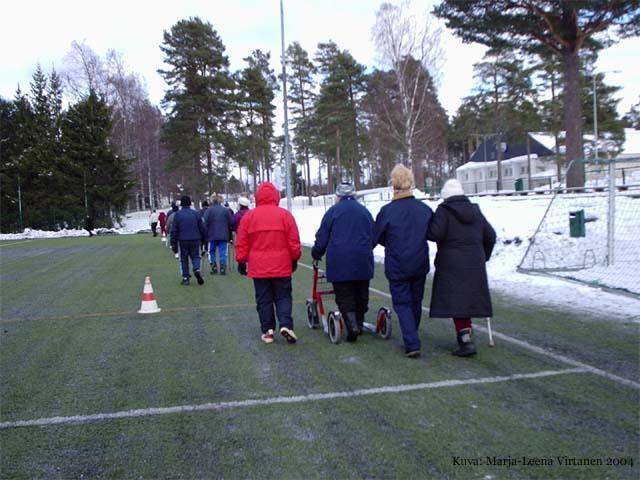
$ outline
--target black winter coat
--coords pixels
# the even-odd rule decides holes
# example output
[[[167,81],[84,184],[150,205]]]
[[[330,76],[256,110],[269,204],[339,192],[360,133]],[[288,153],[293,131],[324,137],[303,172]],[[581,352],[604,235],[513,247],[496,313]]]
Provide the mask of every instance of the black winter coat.
[[[438,206],[429,226],[428,239],[437,243],[438,248],[434,263],[435,268],[430,309],[430,317],[458,318],[477,317],[489,317],[493,315],[485,264],[490,258],[496,239],[495,231],[482,214],[478,205],[471,203],[467,197],[462,195],[450,197]]]

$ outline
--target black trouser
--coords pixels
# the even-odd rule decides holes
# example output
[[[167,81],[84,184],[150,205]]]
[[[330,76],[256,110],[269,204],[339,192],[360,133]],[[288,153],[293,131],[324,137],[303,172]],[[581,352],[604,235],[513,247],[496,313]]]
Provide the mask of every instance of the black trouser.
[[[151,225],[151,229],[154,237],[158,236],[157,235],[157,227],[158,223],[156,222],[152,222]]]
[[[274,306],[278,318],[279,326],[293,329],[292,310],[292,288],[291,277],[281,277],[279,278],[254,278],[255,297],[256,301],[256,307],[259,317],[262,333],[265,333],[271,329],[275,330],[276,326],[274,311]]]
[[[335,301],[343,317],[349,312],[355,312],[360,324],[364,318],[364,314],[368,311],[369,293],[369,280],[353,280],[355,281],[332,282],[335,297]]]
[[[189,272],[189,260],[190,258],[194,271],[200,271],[201,264],[200,249],[199,250],[200,241],[196,240],[179,240],[180,250],[181,273],[184,278],[188,278],[191,276]]]

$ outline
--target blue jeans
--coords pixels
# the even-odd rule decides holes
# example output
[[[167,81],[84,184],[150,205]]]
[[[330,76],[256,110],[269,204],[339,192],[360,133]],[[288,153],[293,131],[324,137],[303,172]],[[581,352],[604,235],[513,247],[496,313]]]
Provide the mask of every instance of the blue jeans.
[[[209,245],[209,260],[210,264],[216,263],[216,248],[219,252],[219,265],[227,265],[227,241],[220,240],[218,241],[211,241]]]
[[[292,309],[292,288],[291,277],[283,277],[279,278],[253,278],[255,291],[256,307],[259,317],[262,333],[266,333],[270,329],[276,330],[276,324],[274,310],[275,309],[280,327],[286,327],[293,330]]]
[[[181,269],[181,273],[183,277],[190,277],[189,268],[189,258],[191,258],[191,262],[193,266],[193,271],[200,271],[201,262],[200,249],[200,241],[196,240],[179,240]]]
[[[407,280],[399,281],[389,281],[390,291],[392,298],[393,307],[398,319],[406,349],[411,351],[420,349],[421,343],[418,333],[422,310],[422,302],[424,295],[424,290],[426,275],[421,275]]]

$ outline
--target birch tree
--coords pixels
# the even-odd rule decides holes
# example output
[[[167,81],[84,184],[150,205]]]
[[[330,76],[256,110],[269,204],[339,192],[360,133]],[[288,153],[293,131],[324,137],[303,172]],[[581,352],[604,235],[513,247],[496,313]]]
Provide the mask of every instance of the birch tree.
[[[376,20],[373,30],[373,37],[381,65],[393,71],[400,107],[400,127],[395,133],[404,146],[404,161],[413,171],[417,184],[422,183],[426,161],[415,158],[414,140],[423,133],[422,130],[431,127],[429,121],[424,121],[424,117],[428,116],[431,80],[425,78],[425,72],[430,74],[432,78],[438,78],[438,73],[443,56],[441,41],[442,32],[426,15],[420,19],[411,13],[407,1],[398,6],[387,3],[381,5],[376,15]],[[396,120],[390,116],[386,121],[390,124],[389,130],[393,130],[391,124]],[[424,68],[415,68],[415,64],[413,60]]]

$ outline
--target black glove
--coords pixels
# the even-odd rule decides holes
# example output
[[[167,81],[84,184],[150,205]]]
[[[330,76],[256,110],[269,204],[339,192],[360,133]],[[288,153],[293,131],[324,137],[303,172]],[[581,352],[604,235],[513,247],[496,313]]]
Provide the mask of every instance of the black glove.
[[[313,259],[318,261],[321,260],[322,256],[315,248],[312,248],[311,254]]]
[[[172,244],[171,250],[172,248],[173,253],[176,254],[178,253],[178,247],[173,245]]]
[[[238,271],[241,275],[246,276],[247,274],[247,264],[244,262],[240,263],[238,263]]]
[[[298,264],[297,260],[293,260],[291,265],[292,267],[292,271],[295,272],[297,268]]]

